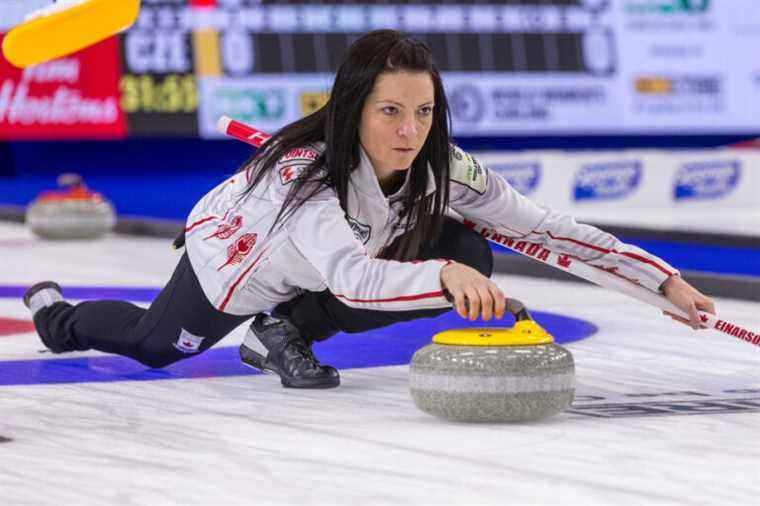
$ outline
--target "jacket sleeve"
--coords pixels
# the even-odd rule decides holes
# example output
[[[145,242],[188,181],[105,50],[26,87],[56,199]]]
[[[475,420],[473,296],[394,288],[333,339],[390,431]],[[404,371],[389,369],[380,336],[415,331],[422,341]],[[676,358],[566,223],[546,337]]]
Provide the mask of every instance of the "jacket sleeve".
[[[446,307],[451,305],[444,297],[440,281],[440,271],[447,261],[439,260],[404,262],[371,258],[363,244],[354,235],[335,196],[326,190],[303,204],[287,221],[288,232],[290,239],[300,253],[322,276],[330,291],[347,305],[359,308],[381,310],[409,310]]]
[[[635,246],[622,242],[612,235],[592,226],[578,223],[569,215],[544,207],[540,207],[519,193],[497,173],[493,172],[473,157],[457,147],[453,147],[450,168],[450,207],[462,216],[469,225],[474,227],[492,242],[505,243],[507,238],[523,240],[539,244],[555,253],[568,255],[594,266],[607,270],[656,292],[664,281],[679,272],[661,259]]]

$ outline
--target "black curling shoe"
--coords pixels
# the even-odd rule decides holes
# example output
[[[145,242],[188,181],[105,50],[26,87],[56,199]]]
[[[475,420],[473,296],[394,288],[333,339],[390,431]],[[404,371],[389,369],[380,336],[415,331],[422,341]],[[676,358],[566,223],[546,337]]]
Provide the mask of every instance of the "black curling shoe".
[[[244,364],[262,371],[269,371],[279,375],[283,387],[316,389],[335,388],[341,383],[338,371],[331,366],[321,365],[314,355],[309,343],[289,321],[272,317],[263,313],[256,316],[239,350],[241,360]]]

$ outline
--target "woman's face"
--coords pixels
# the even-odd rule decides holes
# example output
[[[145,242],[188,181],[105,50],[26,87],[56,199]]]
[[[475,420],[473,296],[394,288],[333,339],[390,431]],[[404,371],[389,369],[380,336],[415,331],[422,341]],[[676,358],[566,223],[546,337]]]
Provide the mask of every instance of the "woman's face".
[[[428,72],[383,72],[376,79],[373,89],[366,99],[362,111],[359,135],[361,144],[366,152],[380,181],[387,180],[396,171],[408,169],[426,141],[432,124],[434,100],[434,85]]]

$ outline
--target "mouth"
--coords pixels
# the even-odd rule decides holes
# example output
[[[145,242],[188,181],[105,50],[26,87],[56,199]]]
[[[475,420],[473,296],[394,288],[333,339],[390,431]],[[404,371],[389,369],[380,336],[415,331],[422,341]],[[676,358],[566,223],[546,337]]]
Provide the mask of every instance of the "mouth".
[[[407,154],[414,152],[414,149],[412,148],[392,148],[397,152]]]

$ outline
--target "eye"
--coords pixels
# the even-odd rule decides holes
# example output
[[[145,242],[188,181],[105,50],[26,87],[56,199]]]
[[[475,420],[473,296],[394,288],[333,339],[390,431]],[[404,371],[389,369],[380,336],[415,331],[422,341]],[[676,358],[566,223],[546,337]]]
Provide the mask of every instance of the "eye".
[[[425,107],[421,107],[418,111],[419,114],[423,116],[428,116],[432,114],[433,112],[433,107],[431,106],[423,106]]]
[[[381,109],[384,114],[389,115],[394,115],[398,113],[398,108],[394,106],[385,106]]]

